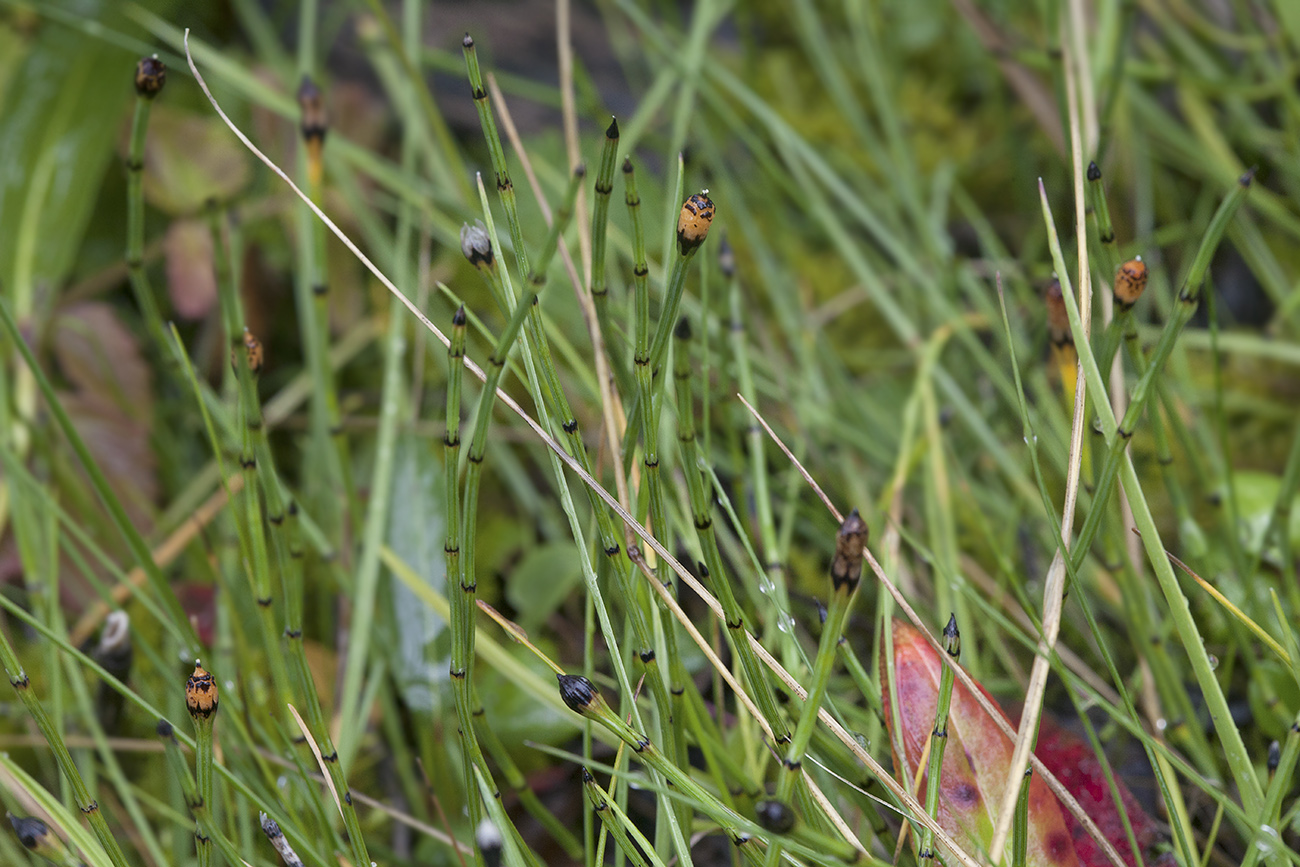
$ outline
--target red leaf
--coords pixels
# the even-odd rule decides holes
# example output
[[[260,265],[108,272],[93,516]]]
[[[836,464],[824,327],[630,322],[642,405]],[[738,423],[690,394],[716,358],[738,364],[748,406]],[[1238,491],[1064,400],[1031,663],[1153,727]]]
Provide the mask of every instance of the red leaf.
[[[993,826],[1002,798],[1014,745],[977,702],[975,696],[958,681],[954,685],[947,728],[949,736],[943,759],[937,820],[967,852],[979,859],[992,843]],[[882,653],[882,683],[887,685],[892,677],[898,697],[900,731],[896,731],[889,687],[883,688],[885,717],[891,736],[896,772],[904,786],[911,787],[921,756],[934,727],[942,662],[920,632],[907,624],[897,621],[893,622],[893,663]],[[1043,780],[1037,774],[1030,781],[1027,862],[1030,867],[1081,867],[1062,808]],[[923,774],[916,794],[923,802],[928,778]]]
[[[1130,867],[1137,865],[1100,764],[1090,746],[1082,739],[1060,726],[1045,714],[1041,722],[1035,753],[1051,773],[1059,779]],[[1161,839],[1156,822],[1145,812],[1126,785],[1116,777],[1116,784],[1138,844],[1145,854]],[[1109,863],[1099,845],[1073,816],[1066,812],[1065,819],[1073,838],[1076,852],[1084,867],[1100,867]],[[1163,863],[1174,864],[1170,855],[1154,859],[1146,857],[1147,866]]]

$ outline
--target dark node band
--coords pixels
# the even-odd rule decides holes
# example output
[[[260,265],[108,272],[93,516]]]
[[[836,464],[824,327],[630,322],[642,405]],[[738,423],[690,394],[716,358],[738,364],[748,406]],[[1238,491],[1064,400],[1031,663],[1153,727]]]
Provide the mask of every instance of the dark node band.
[[[296,629],[294,630],[286,629],[284,633],[285,637],[291,640],[298,640],[302,638],[303,634],[301,630]]]
[[[651,649],[640,651],[639,655],[643,664],[648,665],[655,660],[655,651]]]
[[[569,434],[575,433],[578,429],[579,425],[576,419],[571,419],[562,425],[564,431]]]
[[[259,597],[255,600],[260,607],[266,608],[270,607],[273,603],[273,599],[270,597]]]

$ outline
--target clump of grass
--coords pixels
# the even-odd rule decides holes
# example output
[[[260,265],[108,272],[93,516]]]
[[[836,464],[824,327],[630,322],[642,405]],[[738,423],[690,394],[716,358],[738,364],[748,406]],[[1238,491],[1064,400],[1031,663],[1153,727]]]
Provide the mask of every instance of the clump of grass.
[[[1284,135],[1297,119],[1276,73],[1293,61],[1294,21],[1232,11],[1215,27],[1196,10],[1067,6],[1002,21],[988,12],[891,1],[847,10],[697,4],[680,22],[625,2],[602,13],[637,100],[613,122],[605,83],[569,61],[557,88],[491,70],[500,35],[477,22],[458,47],[425,46],[419,3],[402,3],[400,29],[377,2],[356,26],[402,132],[393,152],[359,146],[343,74],[316,56],[341,23],[311,1],[298,6],[296,59],[280,45],[278,9],[237,3],[231,15],[245,42],[191,40],[194,64],[228,107],[298,132],[284,167],[210,209],[219,318],[173,323],[151,253],[165,218],[146,181],[146,149],[170,144],[151,70],[177,66],[183,33],[142,7],[78,20],[56,4],[12,7],[45,32],[2,31],[28,52],[0,62],[11,148],[27,179],[0,188],[4,296],[0,302],[8,375],[0,377],[1,522],[10,528],[32,609],[0,596],[18,631],[0,641],[2,660],[40,737],[5,726],[5,799],[40,851],[55,831],[86,864],[267,862],[267,840],[286,864],[450,862],[683,864],[734,861],[977,864],[938,823],[938,773],[923,794],[887,771],[876,638],[898,612],[920,625],[962,622],[962,658],[944,666],[943,689],[978,679],[1003,698],[1029,698],[1017,757],[1042,775],[1030,752],[1040,705],[1081,716],[1108,780],[1125,738],[1146,754],[1175,860],[1190,865],[1294,859],[1300,678],[1291,511],[1300,480],[1300,437],[1283,392],[1296,352],[1294,155]],[[105,227],[71,213],[63,222],[88,251],[51,263],[36,240],[58,211],[40,185],[65,176],[127,217],[125,335],[92,334],[98,364],[127,372],[153,364],[174,428],[155,427],[166,510],[152,531],[131,517],[139,499],[105,454],[67,333],[80,323],[69,274],[93,273]],[[83,111],[84,71],[41,106],[26,83],[56,38],[82,48],[151,42],[129,128],[125,188],[98,184],[89,147],[60,137]],[[199,655],[227,677],[219,762],[209,719],[196,718],[194,776],[169,723],[157,757],[132,733],[182,713],[175,668]],[[110,610],[129,599],[130,667],[74,644],[59,604],[86,587]],[[1229,244],[1274,306],[1265,329],[1228,326]],[[1024,864],[1026,788],[1018,765],[998,816],[992,860]],[[546,136],[517,130],[510,110],[531,95],[561,107],[566,128],[586,130],[561,158]],[[350,249],[392,297],[369,291],[332,251],[328,232],[362,239]],[[198,124],[210,117],[187,82],[173,75],[166,104]],[[159,543],[219,492],[225,499],[166,558]],[[457,145],[441,110],[473,100],[479,126]],[[117,722],[96,714],[87,671],[123,703]],[[468,77],[469,93],[428,89],[427,69]],[[1074,179],[1075,231],[1060,236],[1053,218]],[[482,152],[491,173],[476,196],[463,162]],[[295,283],[292,303],[257,282],[264,271]],[[575,59],[567,5],[560,4],[561,56]],[[945,711],[940,701],[929,763],[942,761]],[[193,611],[196,586],[214,594],[205,611]],[[1161,90],[1179,81],[1177,116]],[[593,219],[574,219],[589,188]],[[1051,778],[1068,810],[1085,811]],[[201,637],[192,614],[215,616]],[[138,354],[133,329],[157,352]]]

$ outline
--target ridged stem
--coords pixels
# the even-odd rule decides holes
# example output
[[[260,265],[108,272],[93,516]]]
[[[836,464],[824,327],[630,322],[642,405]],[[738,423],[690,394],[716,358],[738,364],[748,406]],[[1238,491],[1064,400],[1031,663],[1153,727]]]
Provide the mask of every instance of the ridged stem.
[[[32,689],[30,681],[6,635],[0,630],[0,663],[4,668],[11,684],[49,745],[58,766],[70,788],[75,802],[83,815],[87,818],[96,837],[115,867],[126,867],[129,863],[107,823],[97,802],[92,797],[57,727]],[[7,318],[7,307],[0,306]]]
[[[941,776],[943,759],[948,741],[948,720],[954,680],[953,667],[944,665],[941,671],[940,684],[936,706],[936,718],[931,740],[927,771],[926,810],[932,819],[937,819]],[[955,665],[959,662],[961,645],[955,615],[950,615],[950,619],[943,632],[945,640],[945,650]],[[922,831],[918,857],[932,863],[936,854],[933,847],[934,835],[932,828],[927,825]]]
[[[674,373],[677,402],[678,437],[683,470],[686,478],[694,523],[704,559],[701,577],[709,580],[722,607],[733,651],[740,661],[752,696],[771,729],[777,746],[789,743],[790,736],[786,721],[779,711],[767,669],[759,662],[748,640],[746,618],[734,592],[719,549],[713,524],[711,503],[701,467],[704,461],[695,433],[689,345],[691,330],[687,319],[683,316],[677,328]]]

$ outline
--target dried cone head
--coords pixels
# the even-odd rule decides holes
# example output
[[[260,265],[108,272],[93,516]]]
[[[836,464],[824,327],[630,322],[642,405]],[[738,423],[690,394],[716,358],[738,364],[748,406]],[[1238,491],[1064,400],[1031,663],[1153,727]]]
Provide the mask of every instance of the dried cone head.
[[[297,94],[300,110],[300,123],[301,133],[305,141],[323,140],[328,129],[329,120],[321,90],[310,76],[304,75]]]
[[[154,55],[140,59],[137,64],[134,81],[134,85],[138,95],[147,99],[152,99],[160,93],[166,83],[166,67],[158,57]]]
[[[855,589],[860,579],[863,565],[863,549],[868,539],[868,528],[855,507],[844,521],[837,536],[836,550],[830,571],[834,589],[838,592],[842,587],[851,592]]]
[[[1140,256],[1122,264],[1117,272],[1114,283],[1114,301],[1123,309],[1130,309],[1141,296],[1146,287],[1148,276],[1148,269]]]
[[[259,373],[264,363],[264,350],[262,345],[253,333],[246,328],[243,335],[243,342],[249,369],[253,374]]]
[[[191,716],[196,719],[207,719],[218,711],[218,688],[214,677],[196,661],[194,670],[186,683],[186,700],[187,708]]]
[[[677,231],[680,252],[684,256],[701,245],[706,238],[715,213],[715,208],[707,189],[699,193],[691,195],[683,204],[679,217]]]

